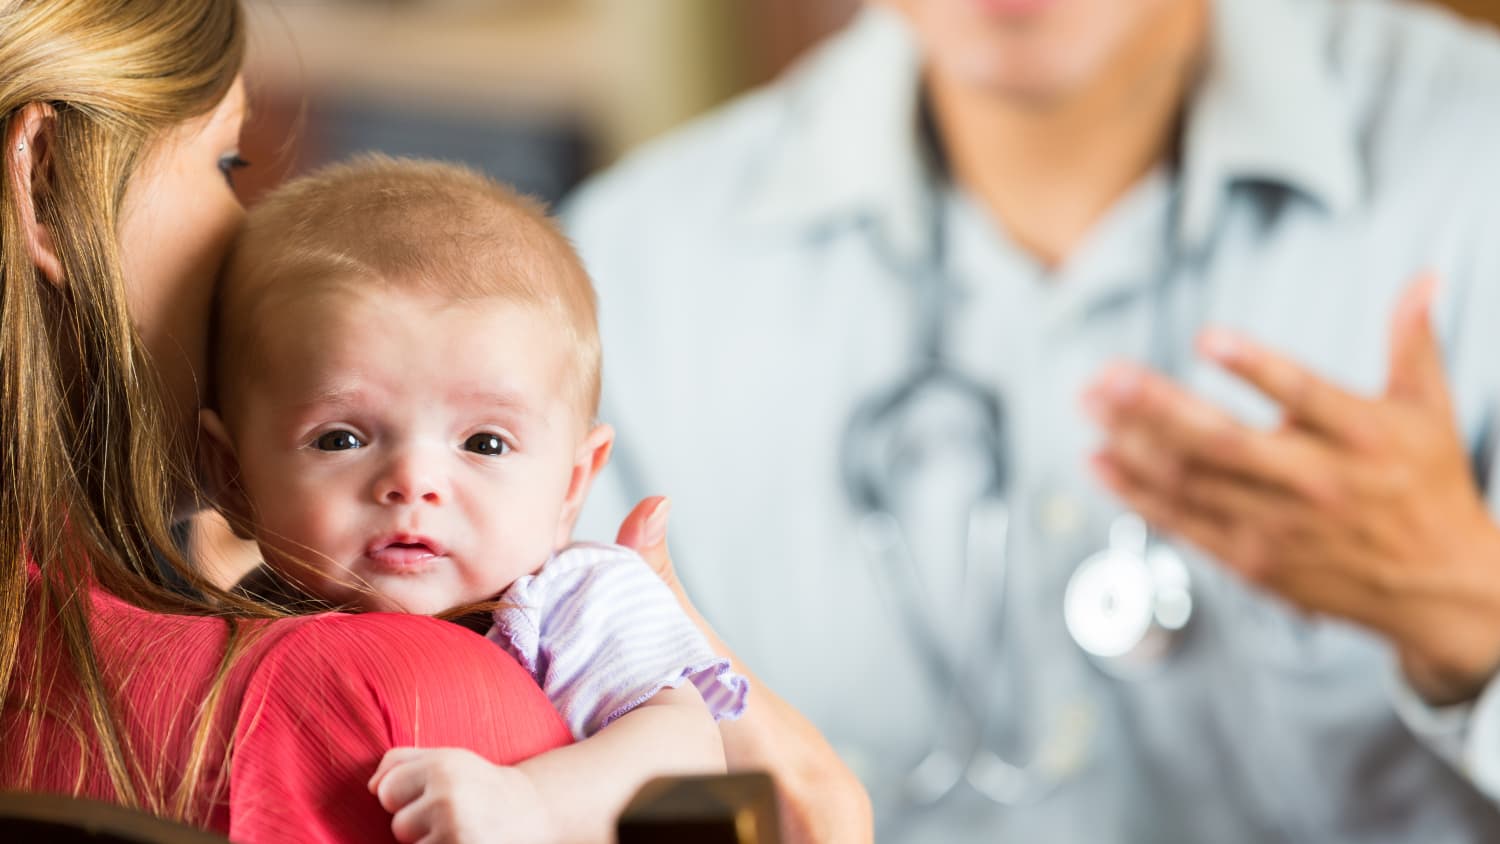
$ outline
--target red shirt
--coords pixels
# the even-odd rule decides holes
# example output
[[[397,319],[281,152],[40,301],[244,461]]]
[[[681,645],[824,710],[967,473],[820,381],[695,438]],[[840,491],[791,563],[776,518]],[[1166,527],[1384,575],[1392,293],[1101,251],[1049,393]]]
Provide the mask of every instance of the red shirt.
[[[390,841],[390,817],[365,786],[386,750],[397,746],[466,747],[499,764],[510,764],[571,741],[566,726],[531,677],[501,649],[457,625],[417,616],[326,614],[295,619],[241,623],[239,628],[252,642],[230,670],[212,733],[203,782],[224,781],[228,786],[210,809],[212,828],[246,844],[270,841],[329,842]],[[128,757],[138,761],[143,776],[180,783],[193,745],[197,711],[211,689],[230,631],[225,620],[151,614],[97,590],[93,594],[94,643],[108,688],[119,690]],[[114,793],[101,761],[84,762],[74,728],[87,721],[71,685],[59,682],[48,704],[53,711],[43,722],[35,789],[68,793],[78,785],[85,796],[114,800]],[[17,683],[29,679],[28,658],[63,666],[59,636],[43,633],[41,648],[24,635]],[[15,781],[21,757],[14,723],[0,725],[0,782]],[[225,766],[223,749],[232,740],[233,750]],[[203,794],[193,804],[206,807],[210,794]]]

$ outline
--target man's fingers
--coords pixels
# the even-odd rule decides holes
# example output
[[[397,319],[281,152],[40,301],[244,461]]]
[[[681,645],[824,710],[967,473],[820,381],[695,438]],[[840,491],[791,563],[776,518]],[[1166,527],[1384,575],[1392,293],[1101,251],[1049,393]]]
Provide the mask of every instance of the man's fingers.
[[[1431,324],[1431,307],[1437,284],[1436,276],[1427,274],[1408,286],[1398,301],[1391,323],[1391,345],[1387,392],[1389,396],[1447,409],[1449,405],[1449,396],[1444,373],[1441,348]]]
[[[1181,480],[1185,458],[1182,454],[1171,449],[1171,444],[1163,442],[1155,433],[1140,426],[1130,426],[1111,436],[1103,447],[1103,452],[1109,456],[1113,462],[1129,473],[1137,484],[1170,493],[1176,489]]]
[[[1095,456],[1092,463],[1103,484],[1155,528],[1190,544],[1243,577],[1301,606],[1366,623],[1377,621],[1384,609],[1382,579],[1352,576],[1346,566],[1311,550],[1318,538],[1275,491],[1251,489],[1242,482],[1212,474],[1188,475],[1174,495],[1153,487],[1105,453]]]
[[[1263,484],[1301,490],[1308,466],[1323,464],[1318,443],[1304,431],[1271,432],[1256,430],[1157,375],[1126,365],[1113,366],[1085,396],[1085,405],[1107,433],[1106,449],[1115,450],[1136,475],[1171,480],[1185,465],[1194,464],[1253,479]]]
[[[1221,329],[1209,328],[1199,336],[1197,344],[1199,352],[1254,387],[1281,407],[1287,415],[1303,425],[1346,440],[1357,436],[1357,422],[1368,405],[1367,401],[1326,381],[1289,357],[1273,351],[1243,336]]]
[[[1155,528],[1186,541],[1211,556],[1218,557],[1226,551],[1230,534],[1225,523],[1214,514],[1181,502],[1159,492],[1131,473],[1129,469],[1114,462],[1108,454],[1095,455],[1092,465],[1100,480],[1129,507]]]

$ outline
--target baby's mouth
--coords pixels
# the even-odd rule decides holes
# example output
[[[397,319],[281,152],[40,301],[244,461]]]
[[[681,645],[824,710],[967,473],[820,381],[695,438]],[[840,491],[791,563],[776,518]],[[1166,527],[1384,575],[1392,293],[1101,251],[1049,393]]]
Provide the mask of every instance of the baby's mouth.
[[[428,537],[404,534],[398,534],[378,540],[370,545],[366,551],[366,556],[380,566],[394,571],[411,572],[425,569],[430,562],[446,555],[446,549]]]

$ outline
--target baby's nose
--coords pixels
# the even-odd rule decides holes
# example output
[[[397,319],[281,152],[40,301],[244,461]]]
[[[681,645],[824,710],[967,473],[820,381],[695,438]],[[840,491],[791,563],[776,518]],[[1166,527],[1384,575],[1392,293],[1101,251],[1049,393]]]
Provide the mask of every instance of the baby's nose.
[[[419,502],[434,504],[442,503],[444,499],[439,481],[433,472],[425,470],[419,462],[403,458],[394,462],[375,484],[374,495],[377,502],[383,504],[407,504]]]

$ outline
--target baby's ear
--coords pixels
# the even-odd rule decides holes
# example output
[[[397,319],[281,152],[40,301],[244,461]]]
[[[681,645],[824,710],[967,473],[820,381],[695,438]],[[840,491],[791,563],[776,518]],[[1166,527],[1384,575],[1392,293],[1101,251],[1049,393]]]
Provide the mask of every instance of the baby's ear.
[[[201,436],[198,457],[199,474],[206,496],[220,510],[238,538],[255,539],[250,527],[252,523],[249,502],[239,481],[240,468],[235,450],[223,421],[213,409],[202,409],[199,415]]]
[[[615,440],[615,432],[610,425],[599,423],[594,426],[580,444],[576,453],[569,485],[560,515],[555,545],[560,548],[572,542],[572,531],[594,480],[607,463]]]

